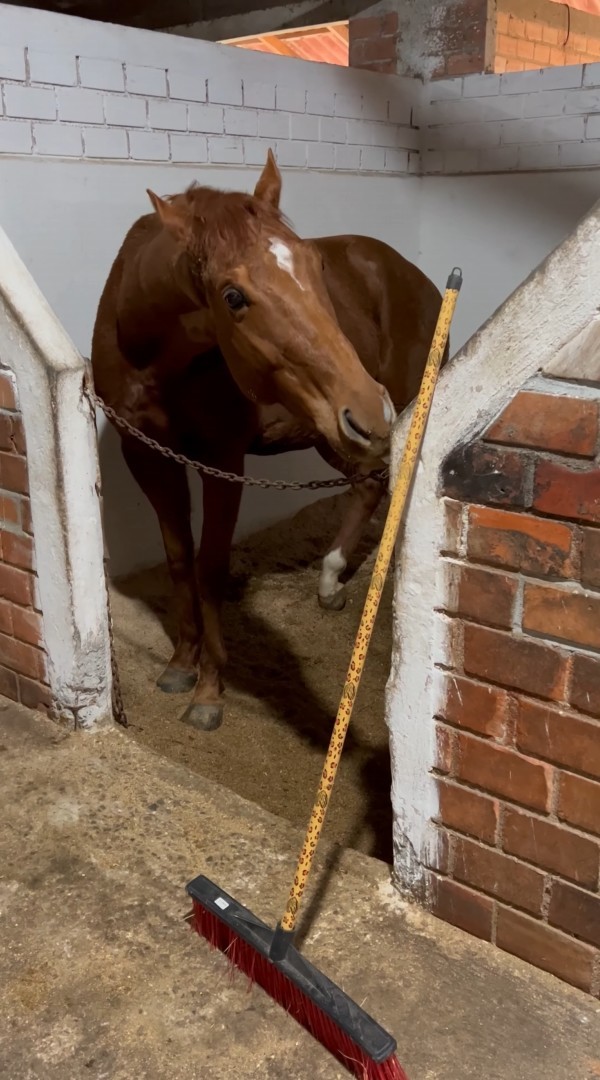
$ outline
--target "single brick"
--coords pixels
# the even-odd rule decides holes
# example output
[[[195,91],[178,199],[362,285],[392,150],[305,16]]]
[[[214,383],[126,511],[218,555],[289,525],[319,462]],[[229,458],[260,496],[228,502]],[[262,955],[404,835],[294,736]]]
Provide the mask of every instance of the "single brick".
[[[226,108],[224,111],[224,127],[225,133],[232,135],[241,135],[256,136],[258,131],[258,114],[254,110],[244,109]]]
[[[12,632],[18,640],[37,647],[43,647],[44,642],[42,618],[39,613],[15,606],[13,606],[12,613]]]
[[[278,111],[297,112],[304,112],[306,107],[306,89],[303,87],[299,87],[280,85],[276,85],[276,108]]]
[[[307,148],[305,142],[280,142],[278,141],[276,145],[276,158],[278,163],[283,166],[291,166],[304,167],[306,164]]]
[[[494,844],[498,817],[498,801],[481,795],[460,785],[438,780],[438,788],[440,800],[440,819],[443,825],[489,844]]]
[[[466,884],[481,891],[513,905],[539,915],[541,911],[544,889],[544,874],[492,848],[483,846],[462,837],[455,837],[454,870],[454,877]]]
[[[448,610],[465,618],[507,629],[511,628],[515,596],[518,584],[516,578],[474,567],[462,566],[455,568],[458,572],[456,581],[451,591],[454,595],[454,603],[450,603]]]
[[[562,700],[564,695],[567,667],[566,657],[556,649],[522,638],[514,637],[506,633],[466,623],[464,627],[464,669],[466,673],[491,682],[547,699]]]
[[[0,46],[0,78],[10,80],[25,81],[26,77],[25,54],[23,47],[11,46]]]
[[[0,408],[15,411],[17,407],[14,379],[9,375],[5,373],[0,373]]]
[[[206,102],[206,79],[201,73],[197,72],[192,73],[168,69],[169,95],[171,98],[194,102]]]
[[[589,888],[595,889],[600,868],[600,846],[592,840],[582,837],[560,825],[512,809],[507,807],[503,823],[502,848],[506,852]]]
[[[34,568],[34,561],[33,540],[27,536],[21,536],[15,533],[8,532],[3,535],[2,542],[2,552],[4,561],[10,565],[16,566],[22,569],[31,570]]]
[[[258,133],[260,137],[275,138],[288,138],[290,134],[290,119],[289,115],[282,113],[266,111],[258,113]]]
[[[104,106],[105,110],[106,124],[120,127],[146,127],[146,121],[147,101],[141,98],[110,94],[105,96]]]
[[[582,583],[586,586],[600,589],[600,530],[588,528],[582,530],[583,541],[582,548],[582,562],[581,575]]]
[[[496,421],[487,430],[485,436],[486,441],[506,443],[584,457],[594,457],[598,435],[598,404],[593,401],[565,396],[556,396],[522,390],[511,402]]]
[[[594,960],[597,954],[593,948],[575,941],[560,932],[515,911],[499,907],[497,919],[496,943],[500,948],[586,991],[590,991],[593,975]]]
[[[12,616],[13,610],[20,610],[15,608],[15,605],[10,603],[6,600],[0,598],[0,633],[10,636],[13,636],[13,623]]]
[[[182,135],[170,134],[171,158],[174,162],[180,162],[201,163],[208,161],[208,145],[206,137],[202,135]]]
[[[20,701],[19,693],[18,680],[16,675],[13,671],[0,667],[0,695],[15,701]]]
[[[275,109],[275,85],[273,84],[248,81],[243,80],[243,102],[246,107],[260,109]]]
[[[307,114],[299,113],[292,115],[290,120],[291,138],[303,140],[319,140],[319,117]]]
[[[349,170],[354,171],[358,169],[360,165],[360,148],[353,146],[346,146],[336,145],[335,150],[335,168],[339,170]]]
[[[439,773],[447,774],[452,771],[452,761],[454,740],[451,732],[439,724],[436,724],[436,746],[434,767]]]
[[[578,593],[561,588],[527,583],[525,587],[523,614],[523,629],[591,649],[600,649],[600,597],[592,594]]]
[[[442,554],[459,555],[462,538],[463,504],[456,500],[446,498],[443,500],[444,512],[444,536],[440,553]]]
[[[53,89],[24,87],[9,84],[4,87],[5,105],[7,116],[37,119],[55,119],[56,113],[55,91]]]
[[[126,131],[116,128],[109,127],[103,128],[99,127],[95,129],[83,129],[84,155],[90,158],[114,158],[119,159],[128,158],[129,154],[127,135]]]
[[[335,109],[335,96],[333,91],[313,90],[308,89],[306,97],[306,108],[308,113],[326,117],[333,117]],[[273,104],[267,107],[274,107]]]
[[[164,130],[183,131],[187,131],[187,109],[185,103],[167,100],[168,101],[160,101],[150,101],[148,105],[148,121],[150,127]]]
[[[472,681],[465,677],[453,674],[448,676],[445,703],[439,711],[439,717],[449,723],[498,740],[502,739],[505,729],[508,697],[506,691]]]
[[[40,682],[21,676],[18,677],[19,691],[19,697],[22,704],[28,708],[33,709],[40,709],[45,711],[50,708],[52,703],[51,694],[48,686]]]
[[[80,81],[82,86],[96,89],[112,91],[123,91],[125,86],[123,64],[117,60],[96,58],[80,57],[79,61]]]
[[[430,911],[439,918],[479,938],[489,941],[491,937],[493,902],[490,898],[482,895],[454,881],[432,874],[430,879],[431,887]]]
[[[560,881],[553,882],[548,918],[550,923],[564,931],[584,940],[600,948],[600,896],[593,896],[586,892]]]
[[[526,503],[527,458],[517,451],[506,451],[477,442],[458,447],[447,456],[442,465],[443,494],[465,501],[477,503],[524,507]]]
[[[128,92],[150,96],[167,97],[166,70],[153,67],[126,64],[125,70],[126,76],[126,84]]]
[[[465,733],[459,733],[456,772],[456,778],[485,791],[542,812],[549,810],[551,767],[521,755],[513,750],[475,737]]]
[[[77,81],[76,59],[74,55],[55,52],[48,52],[28,49],[28,57],[31,82],[46,83],[54,85],[74,86]]]
[[[6,453],[0,452],[0,487],[19,494],[28,494],[28,472],[26,459],[13,453]]]
[[[234,79],[230,77],[210,77],[208,81],[208,101],[224,105],[243,105],[243,96],[241,79]]]
[[[486,507],[472,506],[469,510],[467,542],[468,558],[519,571],[532,576],[555,577],[570,577],[573,572],[572,552],[573,530],[571,526],[530,515]]]
[[[15,417],[9,413],[0,413],[0,451],[10,452],[14,452],[15,448],[13,440],[13,425]]]
[[[22,527],[24,532],[30,535],[33,535],[33,526],[31,516],[30,498],[26,497],[20,500],[21,516]]]
[[[204,133],[221,133],[224,129],[224,111],[222,107],[207,105],[191,105],[188,109],[188,124],[190,131]]]
[[[600,729],[597,724],[569,712],[564,712],[524,698],[519,698],[517,704],[516,746],[523,752],[541,757],[568,768],[600,778]]]
[[[537,463],[534,478],[534,490],[533,505],[535,509],[552,516],[598,523],[600,522],[600,467],[583,470],[578,470],[547,460],[542,460]]]
[[[103,105],[103,95],[99,91],[77,87],[78,88],[59,89],[57,93],[59,120],[82,123],[103,124],[104,120]]]
[[[310,142],[307,148],[307,163],[309,168],[324,169],[334,169],[334,153],[335,149],[333,144],[318,142]]]
[[[235,164],[243,162],[243,147],[240,139],[235,137],[214,136],[209,138],[209,161],[216,163],[231,163]]]
[[[166,132],[156,132],[135,130],[128,133],[130,156],[135,159],[142,160],[169,160],[169,140]]]
[[[570,703],[583,712],[600,717],[600,661],[594,658],[575,654],[573,661],[570,698]]]
[[[36,154],[61,157],[81,157],[83,153],[82,137],[80,128],[71,124],[49,123],[35,123],[33,127]]]
[[[558,817],[583,830],[600,836],[600,784],[569,773],[562,773],[560,779],[558,812]],[[600,729],[596,734],[596,739],[600,741]]]
[[[24,675],[35,680],[43,680],[45,676],[45,660],[42,652],[38,649],[5,635],[0,635],[0,664],[13,670],[18,674]]]
[[[0,153],[7,153],[28,154],[32,152],[32,128],[30,122],[22,121],[11,121],[4,118],[0,124]]]
[[[19,500],[15,497],[2,493],[0,496],[0,528],[7,526],[11,527],[14,526],[21,527],[21,510]]]
[[[385,149],[378,147],[362,147],[361,152],[360,166],[362,170],[378,172],[385,168]]]

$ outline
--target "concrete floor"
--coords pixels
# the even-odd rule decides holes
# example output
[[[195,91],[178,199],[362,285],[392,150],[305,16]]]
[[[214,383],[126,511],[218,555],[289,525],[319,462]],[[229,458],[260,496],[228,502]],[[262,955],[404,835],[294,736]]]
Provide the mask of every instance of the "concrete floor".
[[[0,708],[0,1075],[8,1080],[240,1080],[257,1077],[267,1080],[332,1080],[346,1076],[328,1054],[257,988],[248,995],[242,978],[229,982],[226,961],[187,928],[185,882],[203,871],[267,920],[276,921],[301,835],[298,830],[213,783],[159,757],[116,729],[93,736],[68,736],[48,722],[7,703]],[[397,1036],[400,1058],[411,1080],[592,1080],[600,1076],[600,1003],[399,901],[389,885],[387,867],[363,855],[324,847],[310,902],[311,927],[303,946],[305,953]]]

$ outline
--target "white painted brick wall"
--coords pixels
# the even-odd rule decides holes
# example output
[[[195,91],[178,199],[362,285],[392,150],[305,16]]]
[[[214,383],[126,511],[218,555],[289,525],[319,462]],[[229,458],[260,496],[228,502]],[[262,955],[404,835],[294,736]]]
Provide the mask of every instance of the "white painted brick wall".
[[[426,86],[414,115],[420,129],[421,172],[440,174],[545,170],[598,167],[600,163],[600,64],[495,75],[478,75],[446,80]]]
[[[408,173],[419,172],[419,131],[412,118],[422,90],[420,84],[404,79],[228,49],[210,43],[101,24],[45,12],[35,13],[2,4],[0,152],[73,157],[259,165],[264,163],[269,146],[274,149],[283,167]]]

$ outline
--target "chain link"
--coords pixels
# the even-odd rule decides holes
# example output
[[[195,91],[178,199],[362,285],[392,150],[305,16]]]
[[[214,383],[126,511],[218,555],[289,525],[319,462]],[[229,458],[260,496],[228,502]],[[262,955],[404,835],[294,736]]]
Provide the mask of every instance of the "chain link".
[[[390,472],[387,468],[369,473],[324,480],[314,480],[305,482],[276,480],[246,476],[218,469],[187,457],[163,445],[143,432],[117,413],[112,407],[108,405],[86,384],[83,389],[91,404],[100,408],[107,417],[119,427],[151,449],[178,463],[196,470],[205,475],[235,483],[266,489],[287,490],[313,490],[343,488],[370,479],[375,479],[383,483],[387,482]]]

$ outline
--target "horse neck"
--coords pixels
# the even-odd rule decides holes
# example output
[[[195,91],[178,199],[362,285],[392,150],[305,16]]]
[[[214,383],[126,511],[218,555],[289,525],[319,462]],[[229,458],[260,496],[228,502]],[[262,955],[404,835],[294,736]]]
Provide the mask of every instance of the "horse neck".
[[[117,309],[117,316],[120,334],[127,344],[136,349],[164,337],[166,330],[179,316],[199,309],[202,305],[188,295],[177,278],[175,242],[163,228],[143,242],[125,265],[122,277]]]

